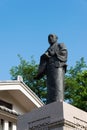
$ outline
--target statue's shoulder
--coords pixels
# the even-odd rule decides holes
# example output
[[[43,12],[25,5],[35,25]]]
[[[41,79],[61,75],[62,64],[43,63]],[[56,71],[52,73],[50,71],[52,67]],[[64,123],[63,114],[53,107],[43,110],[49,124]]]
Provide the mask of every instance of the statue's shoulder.
[[[59,48],[62,49],[66,49],[66,47],[64,43],[58,43]]]

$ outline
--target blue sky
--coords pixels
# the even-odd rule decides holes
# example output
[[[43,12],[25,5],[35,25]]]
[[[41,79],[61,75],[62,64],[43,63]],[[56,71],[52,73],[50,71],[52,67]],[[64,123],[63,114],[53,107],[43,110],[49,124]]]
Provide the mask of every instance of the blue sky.
[[[27,61],[29,61],[31,56],[33,55],[37,63],[39,63],[39,59],[40,55],[44,53],[44,51],[48,48],[49,44],[48,45],[47,37],[49,33],[54,33],[58,35],[60,44],[62,41],[66,44],[68,51],[68,67],[73,66],[75,65],[76,61],[79,61],[81,57],[85,57],[84,58],[87,64],[87,0],[0,0],[0,80],[8,80],[12,77],[11,76],[9,72],[12,66],[17,66],[19,63],[19,59],[17,55],[18,54],[19,54]]]

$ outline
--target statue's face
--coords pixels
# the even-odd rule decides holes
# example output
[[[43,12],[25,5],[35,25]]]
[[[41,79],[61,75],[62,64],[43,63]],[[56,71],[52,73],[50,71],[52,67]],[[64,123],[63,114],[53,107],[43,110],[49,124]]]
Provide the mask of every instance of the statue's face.
[[[52,34],[51,33],[48,37],[48,41],[51,45],[57,42],[57,36]]]

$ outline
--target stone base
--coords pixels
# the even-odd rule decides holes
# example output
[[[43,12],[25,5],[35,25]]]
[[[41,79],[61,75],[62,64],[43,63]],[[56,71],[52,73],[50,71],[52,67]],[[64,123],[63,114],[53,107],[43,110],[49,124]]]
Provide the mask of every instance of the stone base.
[[[67,103],[63,102],[56,102],[46,105],[43,106],[43,107],[32,110],[32,111],[21,116],[19,116],[17,126],[17,130],[87,130],[87,113]]]

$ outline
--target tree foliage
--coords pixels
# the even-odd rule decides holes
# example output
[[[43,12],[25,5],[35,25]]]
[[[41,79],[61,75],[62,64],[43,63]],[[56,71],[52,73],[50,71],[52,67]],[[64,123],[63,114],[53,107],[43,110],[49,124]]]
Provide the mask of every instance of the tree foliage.
[[[84,60],[84,58],[81,58],[80,61],[77,61],[75,66],[70,68],[67,72],[65,79],[66,86],[65,89],[65,100],[66,100],[71,104],[77,107],[86,111],[87,111],[87,69],[86,71],[87,67],[87,66]]]
[[[74,67],[70,67],[70,69],[68,69],[66,74],[65,77],[65,101],[66,101],[75,106],[83,110],[87,111],[87,66],[84,60],[84,58],[81,58],[80,61],[77,61],[75,66]],[[42,99],[45,103],[46,99],[47,92],[46,89],[46,78],[45,76],[41,79],[37,81],[33,79],[35,78],[33,77],[37,74],[38,68],[38,63],[37,65],[35,61],[32,56],[31,59],[31,60],[32,61],[28,62],[21,57],[22,56],[18,55],[20,62],[18,66],[14,66],[10,69],[10,73],[12,77],[10,78],[15,79],[16,79],[18,75],[21,75],[23,77],[23,81],[41,98],[39,99]]]

